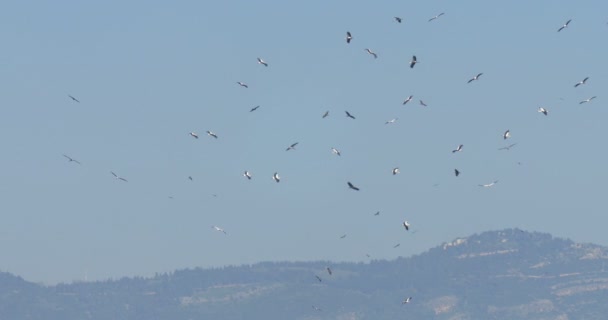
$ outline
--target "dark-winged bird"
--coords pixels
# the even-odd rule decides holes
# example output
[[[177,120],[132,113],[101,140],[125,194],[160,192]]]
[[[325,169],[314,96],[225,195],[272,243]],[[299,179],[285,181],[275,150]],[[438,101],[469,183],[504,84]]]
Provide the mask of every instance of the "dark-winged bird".
[[[443,15],[445,14],[443,12],[429,19],[428,22],[430,22],[437,19]]]
[[[80,165],[81,163],[77,160],[70,157],[64,154],[63,155],[64,157],[68,159],[69,162],[74,162]]]
[[[406,98],[402,104],[405,105],[412,100],[413,96],[414,95],[410,95],[407,99]]]
[[[268,63],[267,63],[262,59],[258,57],[257,59],[258,63],[258,64],[265,65],[263,66],[268,67]]]
[[[348,31],[347,30],[346,37],[346,42],[349,43],[351,42],[352,38],[352,36],[350,32]]]
[[[292,144],[287,148],[286,147],[286,151],[293,150],[295,150],[295,148],[298,144],[300,142],[296,142]]]
[[[460,144],[456,149],[452,150],[452,153],[460,152],[462,150],[463,146],[463,144]]]
[[[395,21],[399,23],[403,22],[402,21],[402,18],[398,17],[394,17]]]
[[[568,27],[569,23],[573,20],[571,19],[570,19],[558,29],[557,32],[559,32]]]
[[[460,173],[460,171],[456,169],[454,169],[455,176],[458,177]]]
[[[72,99],[74,101],[78,103],[80,103],[80,101],[71,95],[68,95],[68,97]]]
[[[585,78],[574,85],[575,88],[586,83],[586,81],[590,78],[588,77]]]
[[[250,109],[250,112],[256,111],[260,106],[258,106],[260,105],[256,106]]]
[[[410,68],[414,68],[414,67],[417,62],[417,57],[414,55],[413,54],[412,60],[410,62]]]
[[[592,96],[594,97],[591,97],[582,101],[579,102],[579,104],[582,104],[587,103],[596,98],[596,96]]]
[[[478,73],[478,74],[469,80],[468,79],[468,83],[471,83],[473,81],[478,80],[481,75],[483,75],[483,73]]]
[[[347,117],[348,117],[352,119],[356,119],[354,116],[347,111],[345,111]]]
[[[347,183],[349,187],[349,188],[354,190],[359,191],[360,189],[352,184],[351,182],[347,182]]]

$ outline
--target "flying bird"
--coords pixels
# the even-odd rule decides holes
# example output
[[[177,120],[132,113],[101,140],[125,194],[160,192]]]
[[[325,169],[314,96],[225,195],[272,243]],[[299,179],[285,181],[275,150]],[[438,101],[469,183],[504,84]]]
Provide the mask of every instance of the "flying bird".
[[[329,111],[327,111],[323,114],[322,118],[325,118],[329,115]]]
[[[395,123],[398,119],[399,118],[394,118],[385,122],[385,126],[387,124],[391,124]]]
[[[509,150],[516,145],[518,144],[516,143],[512,143],[514,144],[511,144],[508,146],[497,149],[499,150]]]
[[[511,136],[510,131],[511,130],[506,130],[503,135],[503,139],[505,139],[505,140],[509,138]]]
[[[227,235],[226,231],[223,229],[217,226],[212,226],[212,229],[216,230],[216,231],[224,233],[226,235]]]
[[[585,100],[579,102],[579,104],[581,104],[589,102],[594,99],[596,98],[596,96],[592,96],[594,97],[591,97]]]
[[[313,305],[312,308],[316,311],[322,311],[322,309]]]
[[[360,189],[352,184],[351,182],[347,182],[347,183],[349,187],[349,188],[354,190],[359,191]]]
[[[190,181],[194,181],[193,180],[192,176],[188,176],[188,178]]]
[[[586,83],[586,82],[589,78],[590,77],[585,77],[585,78],[574,85],[575,88]]]
[[[571,19],[570,19],[558,29],[557,32],[559,32],[568,27],[569,23],[573,20]]]
[[[110,172],[114,177],[115,179],[124,181],[125,182],[129,182],[124,178],[119,176],[113,172],[112,171]]]
[[[425,108],[427,105],[427,104],[421,100],[419,100],[420,105],[424,106]]]
[[[335,148],[333,147],[332,146],[331,150],[333,154],[337,154],[335,155],[341,156],[341,152]]]
[[[315,275],[316,279],[320,282],[322,282],[322,279],[317,275]]]
[[[547,109],[543,107],[539,107],[538,111],[539,113],[543,113],[546,117],[548,115],[548,111]]]
[[[292,144],[287,148],[286,147],[286,151],[293,150],[295,150],[295,148],[298,144],[300,142],[296,142]]]
[[[206,131],[207,134],[212,137],[216,139],[219,137],[214,133],[210,131]]]
[[[72,95],[68,95],[68,97],[72,99],[74,101],[78,103],[80,103],[80,101],[73,96]]]
[[[392,169],[392,175],[395,175],[400,173],[400,171],[398,167],[396,167]]]
[[[454,169],[455,176],[458,177],[460,173],[460,171],[456,169]]]
[[[354,119],[356,119],[354,116],[347,111],[345,111],[347,117]]]
[[[239,82],[236,83],[242,87],[248,88],[248,85],[244,83],[239,81]]]
[[[456,149],[452,150],[452,153],[460,152],[462,150],[463,146],[463,144],[460,144]]]
[[[344,239],[347,235],[345,234],[341,236],[340,235],[340,239]]]
[[[412,298],[413,297],[409,297],[405,299],[402,303],[402,304],[406,304],[410,302]]]
[[[486,184],[480,184],[477,186],[488,188],[494,186],[498,181],[499,180],[494,180],[493,182]]]
[[[250,109],[250,112],[256,111],[260,106],[258,105]]]
[[[346,42],[349,43],[350,43],[353,37],[352,36],[350,32],[348,31],[347,30],[346,37]]]
[[[412,60],[410,62],[410,68],[414,68],[415,64],[417,63],[417,59],[415,55],[413,55]]]
[[[252,177],[249,171],[244,171],[243,176],[247,178],[249,180],[253,179],[252,178]]]
[[[396,248],[400,246],[400,243],[399,243],[395,245],[394,244],[393,248]]]
[[[468,79],[468,83],[471,83],[473,81],[478,80],[481,75],[483,75],[483,73],[478,73],[478,74],[469,80]]]
[[[258,64],[265,65],[263,66],[268,67],[268,63],[267,63],[262,59],[258,57],[257,59],[258,63]]]
[[[373,215],[375,216],[379,216],[380,215],[380,211],[378,211]]]
[[[372,55],[375,59],[377,58],[377,54],[371,51],[370,49],[366,48],[365,50],[368,54]]]
[[[279,183],[280,181],[280,177],[276,171],[273,175],[273,177],[272,177],[275,182]]]
[[[398,17],[394,17],[395,21],[398,23],[402,23],[402,18]]]
[[[328,266],[326,269],[329,275],[332,275],[333,272],[332,271]]]
[[[412,100],[413,96],[414,95],[410,95],[407,99],[406,98],[402,104],[405,105]]]
[[[194,132],[190,132],[189,135],[190,135],[196,139],[200,138],[199,137],[198,134]]]
[[[80,165],[81,163],[77,160],[70,157],[64,154],[63,155],[64,157],[68,159],[69,162],[74,162]]]
[[[443,12],[429,19],[428,22],[430,22],[437,19],[443,15],[445,14]]]
[[[411,225],[411,224],[407,222],[409,221],[404,221],[402,225],[403,225],[406,230],[407,231],[408,231]]]

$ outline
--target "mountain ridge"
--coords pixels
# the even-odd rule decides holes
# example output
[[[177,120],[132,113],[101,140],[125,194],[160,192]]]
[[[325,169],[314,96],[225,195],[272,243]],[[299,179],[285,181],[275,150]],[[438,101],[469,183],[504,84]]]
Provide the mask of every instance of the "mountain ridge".
[[[299,262],[261,262],[256,264],[205,269],[201,268],[184,269],[149,277],[126,277],[116,280],[64,283],[52,286],[39,286],[7,273],[0,273],[0,317],[18,319],[195,319],[213,317],[225,319],[392,319],[405,313],[418,318],[451,319],[601,319],[608,311],[608,306],[602,302],[608,288],[608,274],[604,270],[604,263],[608,256],[608,248],[593,244],[584,244],[538,232],[529,232],[517,229],[484,232],[446,242],[417,255],[390,260],[374,260],[359,263],[321,261]],[[401,303],[407,297],[413,298],[406,306]]]

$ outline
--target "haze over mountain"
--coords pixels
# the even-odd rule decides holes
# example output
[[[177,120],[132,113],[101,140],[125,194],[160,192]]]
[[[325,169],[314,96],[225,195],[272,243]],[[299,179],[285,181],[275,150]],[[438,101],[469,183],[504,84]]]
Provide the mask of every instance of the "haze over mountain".
[[[79,282],[49,286],[36,285],[8,273],[0,273],[0,319],[311,319],[392,319],[404,317],[419,319],[605,319],[608,309],[605,301],[608,277],[603,265],[608,257],[608,248],[592,244],[581,244],[542,233],[533,233],[514,228],[477,234],[445,243],[419,255],[390,261],[373,259],[366,263],[335,263],[327,261],[303,262],[271,262],[211,269],[185,269],[149,278],[134,277],[100,282]],[[413,297],[408,304],[401,303],[408,297]]]

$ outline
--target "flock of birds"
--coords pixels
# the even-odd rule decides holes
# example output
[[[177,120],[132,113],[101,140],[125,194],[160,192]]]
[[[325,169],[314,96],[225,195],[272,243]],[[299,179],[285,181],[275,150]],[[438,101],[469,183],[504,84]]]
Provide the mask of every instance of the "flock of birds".
[[[419,62],[417,55],[413,55],[409,61],[409,68],[414,69]],[[493,188],[500,180],[494,180],[487,183],[478,184],[479,187],[486,188]],[[350,31],[346,31],[345,41],[348,46],[355,40],[354,36]],[[357,192],[362,189],[350,181],[346,181],[346,187],[351,190]],[[210,229],[227,236],[228,232],[223,228],[214,224]],[[472,76],[466,83],[471,83],[475,81],[479,81],[484,73],[480,72]],[[110,170],[111,176],[116,180],[127,183],[127,179]],[[245,169],[242,174],[245,180],[250,180],[254,179],[253,173]],[[584,85],[589,81],[589,76],[575,83],[573,88],[577,88]],[[257,57],[257,63],[267,69],[271,65],[262,58]],[[454,154],[463,152],[464,148],[464,144],[458,144],[451,152]],[[294,151],[300,142],[294,142],[285,148],[285,152]],[[272,180],[277,183],[281,183],[281,177],[278,172],[274,172],[271,176]],[[412,224],[406,220],[402,222],[403,230],[406,232],[410,231]],[[378,59],[378,54],[369,48],[365,48],[364,51],[375,59]],[[69,162],[81,165],[81,162],[64,153],[63,155]],[[569,27],[572,20],[567,20],[556,32],[560,32]],[[511,131],[508,129],[503,132],[502,137],[505,141],[511,138]],[[545,107],[539,107],[538,112],[545,116],[549,116],[549,110]],[[207,129],[206,134],[211,138],[216,139],[220,139],[219,135]],[[507,151],[516,146],[516,142],[497,149]],[[336,156],[342,156],[341,151],[332,146],[330,152]],[[414,99],[414,95],[409,95],[401,104],[405,106]],[[346,110],[344,111],[345,117],[355,120],[356,118],[354,114]],[[431,22],[440,18],[446,14],[442,12],[427,20]],[[188,134],[194,139],[200,139],[198,132],[193,131]],[[589,103],[597,97],[593,96],[578,103],[580,104]],[[398,175],[400,171],[399,167],[394,167],[391,171],[392,175]],[[247,84],[238,80],[236,83],[243,88],[250,88]],[[331,276],[335,273],[330,267],[326,267],[327,276]],[[394,124],[399,118],[394,118],[385,122],[386,125]],[[402,304],[407,304],[411,302],[412,296],[403,299]],[[80,100],[71,95],[67,96],[76,103],[80,103]],[[317,281],[322,282],[323,278],[318,274],[313,275]],[[456,178],[462,173],[457,168],[453,171]],[[418,100],[419,105],[427,108],[427,104],[422,100]],[[393,17],[397,23],[402,23],[403,19],[399,17]],[[320,116],[323,119],[329,116],[329,111],[327,111]],[[259,105],[250,109],[249,112],[255,112],[260,107]],[[339,239],[344,239],[348,235],[342,234]],[[313,306],[314,310],[321,311],[321,308]],[[381,213],[378,211],[373,215],[377,216]],[[393,247],[397,247],[401,244],[397,244]],[[191,176],[187,177],[192,180]]]

